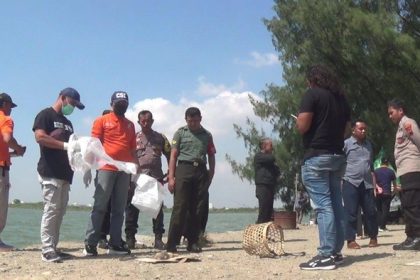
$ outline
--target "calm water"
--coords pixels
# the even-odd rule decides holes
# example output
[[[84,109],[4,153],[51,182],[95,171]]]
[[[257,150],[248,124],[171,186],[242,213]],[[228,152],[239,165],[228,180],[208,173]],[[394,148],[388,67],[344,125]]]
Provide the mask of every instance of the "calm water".
[[[5,242],[13,245],[19,248],[25,247],[29,245],[40,244],[40,224],[42,211],[38,209],[27,209],[9,208],[8,218],[6,227],[2,234],[2,238]],[[243,230],[247,225],[255,222],[257,217],[257,212],[252,212],[248,213],[210,213],[207,228],[207,232],[221,232]],[[60,241],[72,241],[81,242],[84,240],[84,236],[89,216],[89,211],[67,211],[62,224],[60,234]],[[152,223],[150,218],[140,215],[139,224],[139,234],[146,235],[152,235]],[[164,221],[166,233],[169,227],[170,213],[165,213]]]

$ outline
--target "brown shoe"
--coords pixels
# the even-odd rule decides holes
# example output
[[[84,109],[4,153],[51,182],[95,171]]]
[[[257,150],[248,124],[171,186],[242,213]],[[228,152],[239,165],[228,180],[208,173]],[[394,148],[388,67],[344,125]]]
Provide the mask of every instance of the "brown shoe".
[[[369,243],[368,247],[377,247],[379,246],[376,238],[371,238]]]
[[[359,249],[361,248],[359,244],[355,241],[354,240],[350,241],[347,241],[347,248],[350,249]]]

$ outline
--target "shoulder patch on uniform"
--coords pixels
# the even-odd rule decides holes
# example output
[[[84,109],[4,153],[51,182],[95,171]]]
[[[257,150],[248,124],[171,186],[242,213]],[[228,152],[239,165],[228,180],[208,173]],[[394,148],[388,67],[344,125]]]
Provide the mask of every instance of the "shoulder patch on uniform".
[[[409,135],[413,135],[413,133],[412,124],[410,122],[406,122],[405,124],[404,122],[404,128]]]

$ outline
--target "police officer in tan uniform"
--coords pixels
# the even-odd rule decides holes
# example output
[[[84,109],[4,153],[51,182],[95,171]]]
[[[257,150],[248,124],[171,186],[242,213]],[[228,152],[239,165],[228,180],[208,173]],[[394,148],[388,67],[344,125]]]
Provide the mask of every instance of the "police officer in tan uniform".
[[[162,171],[162,166],[161,159],[163,153],[169,164],[170,152],[171,148],[168,139],[162,134],[153,130],[152,125],[154,121],[152,113],[147,110],[139,111],[138,118],[138,122],[141,128],[140,132],[136,134],[136,154],[139,167],[137,172],[148,175],[163,183],[164,175]],[[136,207],[131,204],[131,200],[134,194],[135,187],[136,187],[133,181],[129,191],[128,204],[126,210],[125,231],[127,244],[131,249],[135,248],[136,241],[135,236],[137,232],[139,211]],[[153,219],[153,231],[155,235],[154,248],[163,250],[165,245],[162,240],[162,236],[165,231],[163,221],[163,211],[162,207],[156,219]]]
[[[398,127],[396,134],[394,153],[397,170],[397,176],[400,177],[401,187],[401,203],[403,210],[406,225],[405,230],[406,236],[406,240],[399,244],[393,246],[393,250],[420,250],[420,131],[416,121],[406,116],[406,110],[402,101],[394,99],[388,102],[388,113],[389,117]]]

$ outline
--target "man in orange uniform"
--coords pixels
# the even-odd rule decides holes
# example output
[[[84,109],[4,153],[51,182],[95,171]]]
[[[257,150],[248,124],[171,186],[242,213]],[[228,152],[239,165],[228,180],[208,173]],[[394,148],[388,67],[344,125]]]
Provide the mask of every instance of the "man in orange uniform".
[[[110,236],[108,254],[130,254],[130,251],[121,238],[125,207],[127,202],[128,190],[130,183],[130,175],[122,171],[118,171],[117,167],[110,165],[106,165],[96,172],[95,184],[94,203],[86,233],[84,256],[97,256],[97,245],[100,238],[101,229],[105,213],[107,209],[108,201],[111,201]],[[99,138],[107,154],[115,160],[127,162],[135,162],[136,138],[134,124],[124,116],[128,106],[128,96],[126,92],[118,91],[112,95],[111,100],[112,112],[97,118],[94,122],[92,129],[92,137]]]
[[[0,164],[0,235],[5,226],[7,218],[10,182],[9,179],[9,169],[11,164],[9,148],[14,150],[14,154],[21,156],[25,153],[25,147],[19,145],[13,135],[14,122],[10,116],[12,108],[16,107],[17,105],[13,103],[11,97],[5,93],[1,93],[0,96]],[[0,238],[0,252],[9,251],[15,247],[5,244]]]

